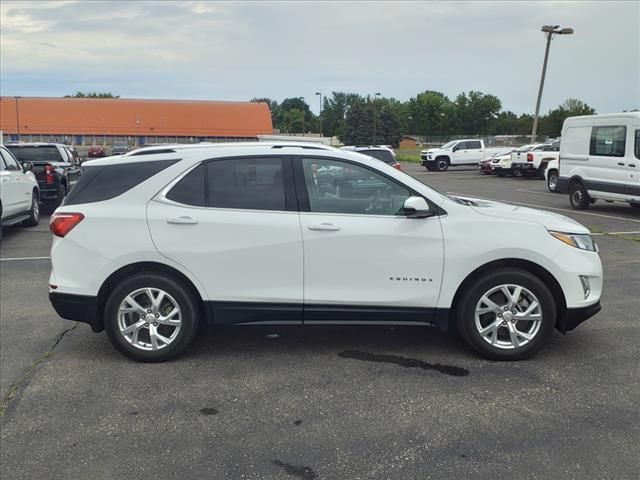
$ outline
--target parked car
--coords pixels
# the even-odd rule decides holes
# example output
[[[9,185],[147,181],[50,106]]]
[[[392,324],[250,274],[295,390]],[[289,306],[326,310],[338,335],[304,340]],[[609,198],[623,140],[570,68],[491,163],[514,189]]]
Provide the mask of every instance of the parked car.
[[[529,357],[547,343],[555,328],[566,333],[601,309],[602,267],[596,246],[585,227],[557,214],[482,200],[445,195],[382,162],[357,153],[309,144],[239,144],[160,147],[136,150],[115,161],[111,158],[88,161],[80,184],[53,215],[50,226],[54,236],[51,252],[50,300],[61,317],[88,323],[96,333],[105,329],[114,347],[135,360],[154,362],[170,359],[189,346],[198,330],[220,325],[277,324],[402,324],[455,326],[469,346],[488,358],[511,360]],[[332,197],[318,195],[316,176],[322,170],[330,170],[365,188],[342,191]]]
[[[586,209],[598,199],[625,202],[635,208],[640,209],[640,112],[584,116],[567,118],[563,125],[559,165],[559,176],[556,190],[568,194],[571,206],[576,209]]]
[[[500,148],[496,148],[486,149],[483,140],[473,139],[465,139],[461,140],[453,140],[438,148],[434,148],[421,151],[421,165],[431,171],[446,171],[450,166],[465,165],[477,165],[478,162],[500,150]]]
[[[2,228],[19,223],[26,227],[36,226],[39,222],[39,188],[35,176],[30,170],[33,166],[28,162],[21,164],[5,146],[0,145],[0,240],[2,236]]]
[[[128,142],[124,141],[114,141],[112,147],[112,155],[121,155],[127,153],[129,150],[129,146]]]
[[[345,150],[352,151],[367,155],[382,161],[390,165],[399,170],[402,170],[401,164],[396,160],[395,153],[391,147],[385,146],[345,146],[340,149]]]
[[[545,180],[548,190],[552,192],[557,192],[557,184],[559,176],[559,160],[553,160],[548,163],[544,173]]]
[[[105,149],[103,146],[99,145],[94,145],[89,147],[88,152],[88,157],[91,158],[98,158],[105,157],[106,155]]]
[[[21,163],[28,162],[32,165],[32,170],[39,184],[40,201],[47,204],[47,206],[53,209],[60,205],[66,195],[77,182],[82,172],[80,166],[66,146],[55,143],[16,143],[5,145]]]
[[[550,144],[540,144],[535,146],[530,150],[526,152],[513,152],[511,168],[516,174],[520,174],[524,176],[533,177],[544,178],[544,173],[549,162],[559,158],[559,152],[560,142],[557,141]]]
[[[496,173],[496,167],[502,168],[500,162],[503,158],[508,157],[510,158],[510,153],[514,148],[510,148],[508,149],[499,151],[493,154],[487,158],[481,161],[478,166],[480,172],[488,175],[491,174]]]

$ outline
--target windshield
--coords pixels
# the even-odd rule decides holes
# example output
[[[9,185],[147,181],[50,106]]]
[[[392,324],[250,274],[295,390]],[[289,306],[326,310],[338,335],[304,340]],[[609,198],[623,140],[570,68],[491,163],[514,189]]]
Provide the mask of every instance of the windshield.
[[[36,162],[59,162],[64,161],[57,147],[53,146],[26,146],[9,145],[5,146],[21,161]]]
[[[450,148],[455,144],[458,142],[456,141],[451,141],[449,142],[439,148],[445,149]]]

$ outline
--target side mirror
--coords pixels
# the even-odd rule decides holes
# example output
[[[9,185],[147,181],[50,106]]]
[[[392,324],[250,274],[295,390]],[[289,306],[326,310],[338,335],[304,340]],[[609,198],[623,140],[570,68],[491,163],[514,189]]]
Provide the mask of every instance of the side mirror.
[[[22,163],[23,171],[25,172],[30,171],[33,169],[33,165],[31,162],[27,161],[23,161]]]
[[[457,145],[455,145],[452,149],[453,152],[455,152],[459,150],[461,149],[459,148],[461,148],[459,144]]]
[[[423,197],[413,196],[406,199],[403,207],[404,215],[408,218],[426,218],[434,215],[434,213],[429,206],[429,205]]]

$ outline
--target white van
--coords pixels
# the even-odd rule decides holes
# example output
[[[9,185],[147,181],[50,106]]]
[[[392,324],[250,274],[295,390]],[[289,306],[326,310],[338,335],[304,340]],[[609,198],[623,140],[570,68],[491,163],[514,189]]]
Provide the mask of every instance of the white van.
[[[559,175],[556,191],[568,193],[572,207],[576,209],[585,209],[597,199],[626,202],[635,208],[640,208],[640,112],[623,113],[573,117],[566,118],[563,126],[560,150]]]

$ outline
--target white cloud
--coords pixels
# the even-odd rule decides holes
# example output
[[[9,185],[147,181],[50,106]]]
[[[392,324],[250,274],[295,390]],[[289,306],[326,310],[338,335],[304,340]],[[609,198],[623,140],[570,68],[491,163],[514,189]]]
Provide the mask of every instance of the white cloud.
[[[2,29],[1,92],[10,95],[61,95],[78,90],[106,89],[124,96],[179,98],[248,99],[254,96],[305,96],[310,104],[316,105],[315,91],[349,90],[365,94],[380,90],[385,95],[406,99],[425,89],[440,90],[450,96],[472,89],[493,93],[502,99],[505,107],[520,112],[533,110],[544,46],[540,25],[551,21],[576,28],[575,35],[554,39],[542,110],[550,109],[568,97],[578,97],[604,112],[640,106],[640,4],[628,2],[339,2],[209,2],[205,1],[71,2],[11,2],[3,0],[0,7]]]

